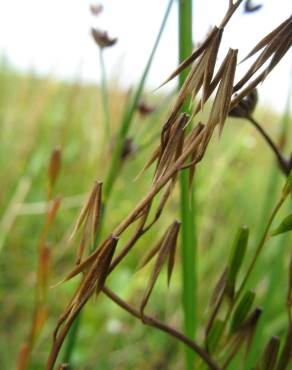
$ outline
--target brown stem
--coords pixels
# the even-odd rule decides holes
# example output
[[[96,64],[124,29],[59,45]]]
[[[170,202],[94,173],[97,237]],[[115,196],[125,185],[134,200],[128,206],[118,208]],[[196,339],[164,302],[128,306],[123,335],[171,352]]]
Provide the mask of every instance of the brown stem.
[[[150,316],[143,314],[143,324],[153,327],[170,335],[178,340],[182,342],[189,347],[199,355],[206,364],[208,364],[209,368],[213,370],[220,370],[220,368],[206,351],[202,348],[194,341],[189,338],[182,333],[162,322]],[[133,316],[141,320],[142,318],[140,312],[131,306],[123,300],[108,288],[104,286],[103,291],[110,299]]]
[[[280,167],[283,173],[287,176],[288,176],[291,168],[291,166],[289,162],[284,156],[280,150],[268,134],[260,124],[251,116],[247,116],[246,119],[257,129],[269,146],[276,156],[277,159]]]
[[[219,27],[220,28],[224,28],[234,13],[242,2],[244,0],[238,0],[234,5],[232,1],[233,0],[230,0],[229,3],[228,11],[227,12]]]

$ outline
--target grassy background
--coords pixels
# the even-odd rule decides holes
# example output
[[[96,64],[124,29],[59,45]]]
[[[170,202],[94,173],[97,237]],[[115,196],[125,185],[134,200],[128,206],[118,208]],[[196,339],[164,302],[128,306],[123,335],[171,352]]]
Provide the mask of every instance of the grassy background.
[[[111,143],[103,143],[101,98],[98,87],[76,83],[57,82],[52,78],[40,78],[32,74],[20,75],[3,62],[0,68],[0,154],[1,176],[0,207],[0,304],[1,310],[0,369],[13,369],[19,349],[29,331],[36,275],[38,238],[44,221],[43,206],[47,191],[47,168],[51,150],[57,146],[61,147],[63,156],[62,171],[55,191],[65,199],[50,235],[50,245],[54,254],[50,280],[52,285],[60,280],[73,265],[78,241],[68,242],[68,237],[84,199],[94,180],[103,180],[114,138]],[[228,119],[221,140],[215,135],[205,158],[198,168],[196,180],[198,231],[199,316],[201,321],[198,331],[200,339],[203,333],[202,329],[207,317],[207,307],[212,288],[224,268],[235,232],[239,225],[246,224],[251,228],[250,252],[252,250],[268,217],[264,207],[269,201],[274,205],[284,180],[275,167],[273,155],[250,125],[242,120]],[[78,369],[181,369],[183,362],[181,345],[134,320],[101,295],[96,303],[90,302],[83,317],[83,323],[74,356]],[[151,169],[137,181],[133,181],[159,140],[157,135],[163,124],[169,108],[163,96],[146,94],[148,100],[161,109],[144,119],[137,113],[130,134],[135,140],[136,152],[124,163],[109,204],[104,229],[106,234],[126,215],[149,188],[151,180]],[[287,282],[288,247],[292,237],[269,242],[251,284],[257,291],[257,305],[265,305],[267,321],[261,341],[266,342],[270,335],[281,335],[287,325],[284,307]],[[177,188],[163,217],[136,247],[136,251],[128,257],[109,279],[109,287],[133,303],[140,304],[151,266],[137,272],[137,266],[144,253],[150,248],[172,220],[179,217],[179,196]],[[43,369],[51,342],[51,335],[57,319],[77,284],[77,280],[49,290],[50,317],[34,350],[30,370]],[[166,289],[166,279],[160,278],[150,302],[149,309],[155,315],[179,327],[181,323],[179,260],[178,260],[170,289]],[[126,100],[126,94],[113,81],[110,85],[110,112],[112,129],[117,131]],[[281,117],[265,107],[259,107],[254,114],[275,139],[279,136]],[[271,191],[271,179],[276,191]]]

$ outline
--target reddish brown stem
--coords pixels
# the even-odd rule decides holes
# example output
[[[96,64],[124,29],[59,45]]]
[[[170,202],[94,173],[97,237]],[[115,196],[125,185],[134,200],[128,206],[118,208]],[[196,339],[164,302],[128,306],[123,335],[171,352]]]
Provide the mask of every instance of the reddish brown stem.
[[[170,335],[176,339],[182,342],[198,354],[205,363],[208,364],[209,368],[213,370],[220,370],[220,368],[206,351],[202,348],[194,341],[189,338],[179,331],[156,319],[150,316],[143,314],[143,324],[153,327]],[[141,320],[142,319],[140,312],[131,306],[126,302],[119,297],[107,287],[103,287],[103,292],[114,302],[133,316]]]

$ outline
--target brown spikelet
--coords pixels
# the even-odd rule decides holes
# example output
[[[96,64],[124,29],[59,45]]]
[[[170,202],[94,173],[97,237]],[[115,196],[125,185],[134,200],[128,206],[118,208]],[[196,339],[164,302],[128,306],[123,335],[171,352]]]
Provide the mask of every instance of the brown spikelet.
[[[94,293],[94,289],[96,292],[96,296],[99,293],[106,279],[110,263],[114,253],[118,240],[118,238],[114,236],[111,236],[101,249],[95,260],[89,270],[86,274],[78,290],[72,303],[70,311],[68,317],[65,319],[69,320],[76,315],[84,304],[90,297]]]
[[[174,256],[179,228],[180,224],[176,221],[170,225],[163,237],[161,245],[158,249],[159,253],[150,278],[142,300],[140,307],[141,316],[143,317],[144,311],[147,304],[149,300],[150,296],[162,267],[168,258],[170,258],[168,261],[168,281],[170,280],[173,266]],[[171,250],[174,250],[172,255],[170,259]]]
[[[154,245],[154,246],[147,254],[142,261],[139,267],[139,269],[140,269],[146,266],[153,258],[159,251],[161,247],[163,242],[164,236]]]
[[[102,199],[102,183],[96,181],[87,201],[81,210],[69,240],[71,240],[74,236],[80,229],[83,225],[83,231],[79,248],[77,255],[77,264],[79,264],[82,258],[84,249],[86,245],[89,240],[91,241],[91,245],[94,245],[95,240],[98,230],[101,215]]]
[[[61,159],[62,155],[61,150],[60,148],[55,148],[51,153],[48,170],[49,186],[49,194],[50,194],[56,182],[60,172],[61,166]]]
[[[107,32],[92,28],[91,30],[91,34],[93,38],[96,43],[101,49],[115,45],[117,42],[117,38],[111,38],[109,37]]]
[[[160,85],[160,87],[164,85],[180,74],[183,70],[187,68],[199,58],[202,53],[203,53],[213,40],[219,29],[215,26],[206,39],[200,46],[200,47],[196,50],[185,60],[177,67],[175,71],[173,71],[169,77]]]
[[[292,17],[291,16],[287,19],[261,40],[250,52],[242,61],[241,63],[243,62],[255,54],[260,50],[271,43],[274,39],[274,38],[278,36],[281,31],[291,22]]]
[[[256,53],[263,48],[265,48],[246,73],[238,83],[234,87],[234,92],[242,88],[252,77],[264,64],[274,53],[274,56],[265,71],[262,79],[263,81],[266,76],[275,66],[281,59],[291,46],[292,36],[292,16],[285,21],[278,27],[257,44],[253,49],[243,61],[244,61]]]
[[[223,33],[223,29],[218,29],[210,46],[209,51],[206,67],[205,68],[203,84],[203,89],[201,103],[201,108],[202,108],[211,93],[211,81],[213,77],[217,56]]]
[[[140,177],[155,161],[155,160],[159,158],[161,152],[161,148],[159,145],[154,151],[151,156],[150,158],[147,162],[142,169],[135,178],[134,181],[135,181],[140,178]]]
[[[180,228],[180,223],[178,222],[176,222],[174,226],[174,228],[171,243],[169,249],[168,261],[167,272],[167,282],[169,286],[171,279],[174,266],[175,262],[175,258],[177,246],[177,240]]]
[[[223,71],[222,76],[215,99],[212,107],[207,126],[207,129],[209,129],[209,134],[212,132],[216,124],[219,123],[219,134],[221,135],[224,123],[229,111],[233,87],[233,83],[234,79],[237,60],[237,50],[230,49],[228,53],[228,58],[226,58],[225,67]]]
[[[157,161],[157,165],[154,176],[154,182],[158,181],[159,179],[165,172],[171,163],[176,159],[177,153],[178,148],[181,148],[181,144],[184,132],[184,129],[188,119],[188,115],[182,114],[176,121],[171,128],[169,137],[165,147],[161,151]]]
[[[257,307],[249,316],[246,320],[242,325],[240,329],[240,330],[246,341],[247,345],[246,349],[246,353],[248,353],[250,349],[255,333],[258,322],[262,313],[262,309],[258,307]]]
[[[94,262],[98,257],[102,251],[104,247],[108,242],[107,238],[101,245],[101,246],[89,256],[80,263],[73,268],[66,276],[65,278],[53,286],[54,287],[55,287],[61,284],[70,280],[82,272],[86,272],[92,265]]]
[[[118,242],[118,238],[116,237],[112,237],[112,240],[110,245],[101,256],[100,269],[99,274],[98,272],[99,277],[96,286],[96,295],[98,295],[102,289],[103,287],[109,272],[111,264],[116,248]]]

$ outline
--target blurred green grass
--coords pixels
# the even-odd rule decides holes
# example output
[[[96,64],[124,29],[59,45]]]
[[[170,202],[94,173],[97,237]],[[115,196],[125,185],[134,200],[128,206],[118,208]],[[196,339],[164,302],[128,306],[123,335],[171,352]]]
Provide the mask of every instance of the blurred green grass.
[[[102,114],[100,92],[97,86],[76,82],[68,83],[57,81],[53,77],[41,78],[32,73],[20,75],[3,61],[0,67],[0,154],[1,176],[0,209],[0,242],[2,246],[0,254],[0,302],[1,312],[0,329],[0,369],[13,369],[19,348],[28,334],[32,312],[37,262],[37,245],[44,219],[41,206],[47,196],[47,168],[51,150],[57,146],[61,147],[63,156],[62,169],[55,193],[65,198],[77,196],[74,207],[62,207],[49,237],[53,255],[53,262],[50,281],[52,285],[60,280],[73,265],[78,241],[68,244],[68,237],[86,194],[90,189],[94,180],[103,180],[114,140],[110,143],[102,142]],[[207,318],[207,307],[212,288],[224,268],[235,232],[239,225],[247,224],[251,230],[250,252],[253,248],[268,217],[263,215],[264,203],[269,196],[267,192],[272,170],[279,193],[284,180],[281,174],[273,169],[276,165],[272,154],[252,127],[243,120],[228,119],[221,140],[215,135],[206,156],[197,171],[196,182],[199,249],[198,263],[201,328],[198,333],[202,339],[203,326]],[[82,327],[74,355],[78,369],[182,369],[181,345],[159,333],[145,327],[101,296],[96,303],[91,302],[85,310]],[[147,118],[143,118],[137,113],[130,133],[130,137],[137,137],[136,151],[123,165],[108,207],[108,216],[104,226],[104,233],[108,233],[132,208],[151,186],[151,170],[132,182],[159,141],[158,135],[144,150],[139,150],[162,127],[170,107],[166,106]],[[275,295],[267,310],[268,324],[264,329],[264,341],[271,335],[280,335],[286,327],[285,299],[287,280],[288,247],[292,237],[283,239],[283,246],[276,242],[269,242],[263,254],[253,280],[258,305],[265,302],[265,293],[270,280],[268,272],[273,270],[275,258],[282,267],[274,287]],[[139,261],[172,220],[179,217],[179,197],[176,189],[161,220],[143,239],[109,279],[109,287],[135,304],[140,304],[151,266],[137,272]],[[40,339],[34,350],[30,370],[43,369],[51,342],[51,335],[57,319],[77,284],[77,279],[49,291],[50,316]],[[166,276],[162,276],[157,284],[148,309],[159,317],[179,327],[181,323],[179,260],[177,262],[171,286],[166,289]],[[111,128],[116,132],[128,95],[112,81],[110,91]],[[259,107],[254,115],[276,139],[278,135],[281,117],[265,107]],[[149,93],[147,97],[154,105],[160,106],[166,97],[158,95],[154,97]]]

